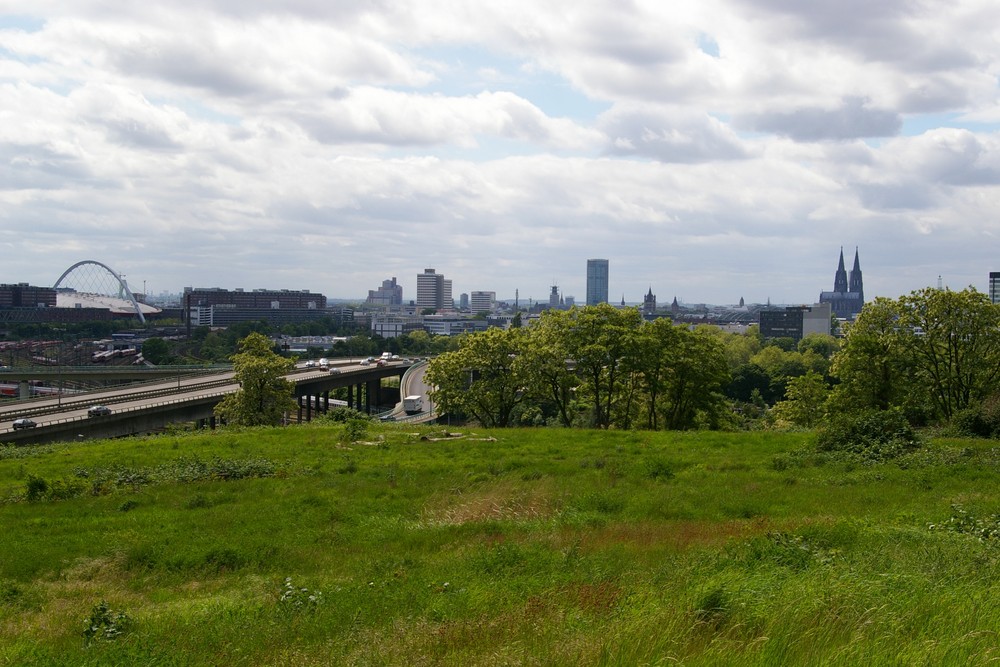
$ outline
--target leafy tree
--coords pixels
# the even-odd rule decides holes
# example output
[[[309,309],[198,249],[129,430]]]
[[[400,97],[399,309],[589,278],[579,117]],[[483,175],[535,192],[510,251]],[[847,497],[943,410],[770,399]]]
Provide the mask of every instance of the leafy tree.
[[[142,354],[145,359],[154,364],[159,364],[168,363],[170,356],[170,352],[168,344],[163,338],[154,337],[144,340],[142,347]]]
[[[860,409],[868,407],[883,410],[896,406],[905,408],[913,420],[926,404],[941,418],[948,420],[956,413],[981,402],[993,393],[1000,374],[1000,306],[991,304],[986,296],[970,287],[960,292],[928,288],[916,291],[897,300],[879,299],[865,306],[855,323],[848,328],[843,349],[835,356],[834,372],[841,380],[835,399],[836,403]]]
[[[259,333],[253,333],[239,342],[239,351],[232,356],[234,377],[241,386],[236,392],[227,396],[216,406],[215,413],[229,423],[246,426],[275,425],[279,424],[286,411],[295,410],[297,406],[293,396],[294,384],[283,376],[293,371],[294,362],[279,355],[272,349],[270,338]]]
[[[788,381],[785,400],[775,405],[774,412],[776,419],[804,427],[813,427],[821,422],[825,414],[824,407],[830,392],[829,388],[822,375],[810,370],[805,375],[792,378]]]
[[[485,427],[509,427],[515,409],[528,398],[527,386],[528,376],[525,362],[521,356],[526,338],[524,329],[491,329],[463,337],[460,349],[441,354],[430,363],[426,376],[427,382],[435,388],[430,393],[439,410],[446,413],[460,413],[470,415]]]
[[[721,390],[731,380],[722,344],[716,338],[701,331],[692,332],[685,329],[679,329],[680,335],[675,346],[668,350],[668,364],[670,371],[667,387],[664,415],[666,429],[683,430],[696,427],[698,414],[706,414],[714,423],[724,402]]]
[[[808,352],[813,352],[825,359],[829,360],[840,347],[840,342],[832,335],[817,333],[809,333],[800,340],[797,347],[797,351],[804,354]]]
[[[571,358],[567,345],[567,337],[570,321],[566,311],[546,310],[532,328],[527,329],[527,339],[523,355],[525,367],[529,379],[528,384],[535,398],[551,405],[563,426],[570,427],[573,421],[573,403],[579,381],[575,372],[575,361]],[[512,325],[512,329],[521,329]]]
[[[745,402],[754,402],[755,396],[769,404],[775,403],[771,385],[771,377],[761,366],[751,363],[746,363],[737,368],[732,374],[731,381],[724,391],[726,395],[735,400]]]
[[[624,380],[627,376],[625,365],[626,357],[637,352],[635,334],[643,320],[637,308],[618,309],[608,304],[599,305],[565,311],[570,321],[567,333],[567,346],[570,358],[575,361],[577,372],[588,395],[591,399],[593,412],[592,419],[593,425],[605,429],[611,425],[612,403],[622,389]]]
[[[658,406],[662,396],[667,390],[670,372],[671,357],[681,335],[681,329],[677,327],[667,318],[659,318],[647,324],[641,333],[639,339],[639,355],[642,362],[640,366],[645,392],[647,427],[654,430],[659,427],[659,413]]]
[[[840,381],[831,400],[837,410],[856,410],[868,408],[883,410],[902,403],[904,392],[918,390],[912,361],[907,353],[899,326],[900,309],[897,301],[880,297],[866,305],[853,323],[847,325],[842,348],[834,357],[831,371]]]
[[[1000,372],[1000,307],[991,303],[986,295],[970,287],[960,292],[927,288],[913,292],[899,300],[900,313],[899,322],[905,342],[919,369],[921,379],[927,383],[940,414],[947,420],[957,411],[983,400],[994,391]]]

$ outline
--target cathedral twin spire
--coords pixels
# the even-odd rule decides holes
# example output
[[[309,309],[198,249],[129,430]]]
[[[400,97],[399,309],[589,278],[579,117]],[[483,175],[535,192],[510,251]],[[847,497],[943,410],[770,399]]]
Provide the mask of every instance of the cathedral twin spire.
[[[843,249],[841,248],[838,268],[835,277],[834,292],[843,293],[859,293],[863,303],[863,278],[859,258],[858,249],[856,249],[853,267],[849,277],[845,267]]]

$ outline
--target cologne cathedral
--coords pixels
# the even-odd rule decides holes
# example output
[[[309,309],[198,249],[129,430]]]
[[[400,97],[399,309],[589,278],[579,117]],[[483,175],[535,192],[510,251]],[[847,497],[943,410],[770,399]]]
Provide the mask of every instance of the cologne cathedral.
[[[831,309],[834,316],[841,319],[853,320],[861,310],[864,304],[863,283],[857,248],[855,255],[853,267],[849,276],[845,268],[843,250],[841,248],[839,266],[835,275],[834,288],[832,292],[821,292],[819,303],[831,303]]]

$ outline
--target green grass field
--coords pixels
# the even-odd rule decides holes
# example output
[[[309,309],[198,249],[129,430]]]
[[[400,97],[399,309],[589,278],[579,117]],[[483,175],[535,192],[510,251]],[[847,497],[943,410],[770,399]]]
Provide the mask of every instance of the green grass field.
[[[560,429],[492,431],[452,429],[465,437],[439,440],[442,431],[390,425],[371,428],[367,442],[341,445],[341,427],[315,425],[0,450],[0,664],[9,665],[729,665],[980,665],[1000,658],[1000,493],[1000,454],[990,441],[931,440],[925,448],[894,463],[867,466],[808,453],[811,434],[604,432]]]

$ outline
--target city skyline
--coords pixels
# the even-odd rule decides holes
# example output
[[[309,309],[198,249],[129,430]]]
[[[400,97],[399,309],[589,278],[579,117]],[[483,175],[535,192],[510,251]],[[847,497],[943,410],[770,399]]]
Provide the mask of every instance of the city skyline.
[[[224,0],[123,5],[114,13],[98,1],[0,3],[0,242],[5,280],[49,285],[61,271],[82,258],[103,261],[152,293],[194,286],[304,286],[338,298],[360,299],[389,275],[409,279],[424,266],[438,266],[461,292],[484,290],[546,301],[553,280],[583,303],[587,284],[580,264],[588,257],[607,257],[614,266],[609,298],[639,301],[651,285],[662,301],[808,303],[826,286],[831,248],[859,246],[864,254],[866,297],[895,297],[938,283],[987,291],[1000,231],[1000,39],[1000,6],[980,0],[963,0],[944,7],[916,3],[775,3],[769,0],[709,0],[682,8],[644,0],[632,3],[427,3],[338,5],[305,0],[280,6]]]

